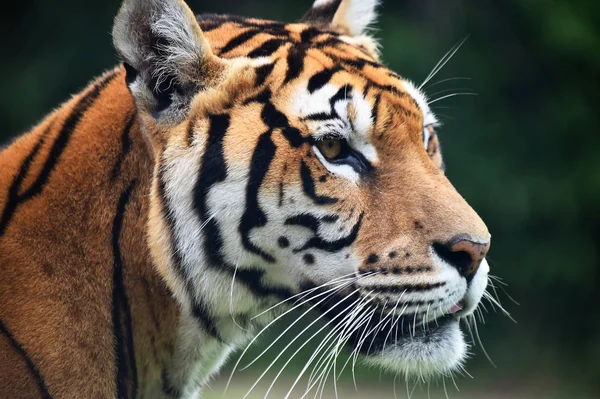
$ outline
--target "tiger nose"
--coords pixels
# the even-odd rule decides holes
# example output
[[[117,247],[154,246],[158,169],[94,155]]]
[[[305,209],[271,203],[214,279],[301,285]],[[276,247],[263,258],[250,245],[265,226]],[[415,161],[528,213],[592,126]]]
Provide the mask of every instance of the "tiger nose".
[[[443,260],[458,270],[459,274],[464,277],[469,281],[472,279],[490,248],[490,240],[484,241],[478,241],[473,239],[467,235],[460,235],[455,237],[446,243],[433,243],[433,251]]]

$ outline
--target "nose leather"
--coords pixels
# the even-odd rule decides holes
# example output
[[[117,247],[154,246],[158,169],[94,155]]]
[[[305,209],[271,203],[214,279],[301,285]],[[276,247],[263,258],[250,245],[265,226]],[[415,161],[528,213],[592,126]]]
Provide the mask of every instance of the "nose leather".
[[[460,274],[468,280],[472,279],[489,250],[490,246],[490,241],[478,241],[474,240],[469,236],[464,234],[456,236],[448,242],[443,244],[437,243],[433,244],[433,248],[439,257],[449,264],[457,269]]]

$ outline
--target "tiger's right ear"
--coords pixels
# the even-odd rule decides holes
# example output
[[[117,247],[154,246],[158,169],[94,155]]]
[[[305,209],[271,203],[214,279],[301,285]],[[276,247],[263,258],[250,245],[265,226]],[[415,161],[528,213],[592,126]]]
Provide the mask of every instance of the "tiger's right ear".
[[[113,42],[124,63],[127,75],[127,82],[139,110],[148,112],[155,120],[177,120],[186,114],[193,96],[200,90],[218,84],[225,73],[225,62],[213,54],[194,15],[183,0],[125,0],[115,20],[113,31]]]

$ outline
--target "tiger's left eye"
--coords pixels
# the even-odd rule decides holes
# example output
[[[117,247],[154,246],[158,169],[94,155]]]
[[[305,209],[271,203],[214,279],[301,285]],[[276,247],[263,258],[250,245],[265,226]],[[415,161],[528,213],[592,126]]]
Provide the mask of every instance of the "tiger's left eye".
[[[337,139],[325,139],[317,142],[316,145],[320,152],[329,160],[334,160],[339,157],[342,152],[342,145],[341,140]]]

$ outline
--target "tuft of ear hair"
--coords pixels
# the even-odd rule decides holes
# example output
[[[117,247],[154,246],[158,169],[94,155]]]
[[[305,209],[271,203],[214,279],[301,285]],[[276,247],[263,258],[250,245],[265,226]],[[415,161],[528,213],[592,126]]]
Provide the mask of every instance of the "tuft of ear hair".
[[[370,25],[376,22],[377,16],[377,7],[380,0],[316,0],[311,8],[302,19],[301,22],[313,25],[319,28],[324,29],[332,30],[344,35],[353,36],[360,36],[366,33]]]
[[[205,88],[216,84],[224,74],[225,62],[213,54],[193,13],[183,0],[124,0],[113,27],[113,41],[116,49],[123,60],[127,75],[127,83],[139,109],[147,112],[156,119],[167,118],[172,119],[185,113],[195,93]]]

